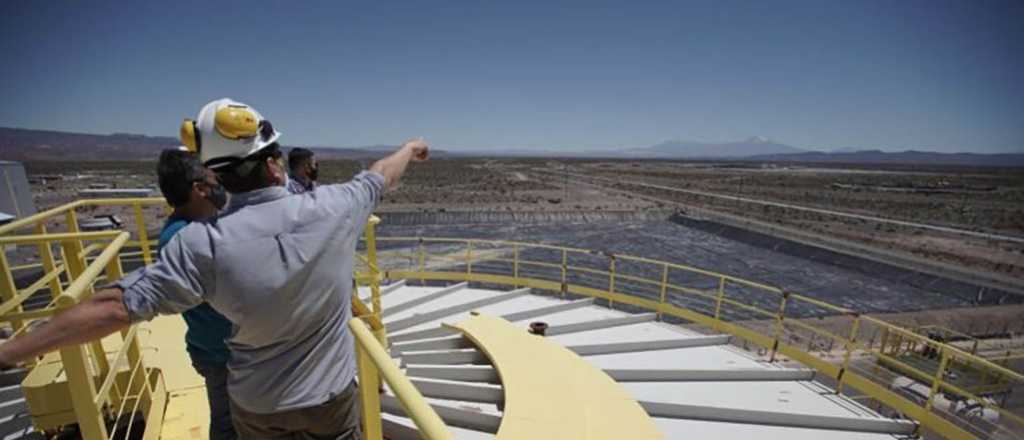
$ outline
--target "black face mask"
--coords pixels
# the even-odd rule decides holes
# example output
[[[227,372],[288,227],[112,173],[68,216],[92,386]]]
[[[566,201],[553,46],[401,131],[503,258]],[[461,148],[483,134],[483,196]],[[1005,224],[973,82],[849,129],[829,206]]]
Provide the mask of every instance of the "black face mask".
[[[317,181],[319,168],[315,167],[316,168],[311,168],[309,172],[308,173],[308,178],[312,181]]]
[[[219,184],[213,185],[208,184],[209,192],[206,198],[219,210],[223,209],[229,199],[226,191],[223,186]]]

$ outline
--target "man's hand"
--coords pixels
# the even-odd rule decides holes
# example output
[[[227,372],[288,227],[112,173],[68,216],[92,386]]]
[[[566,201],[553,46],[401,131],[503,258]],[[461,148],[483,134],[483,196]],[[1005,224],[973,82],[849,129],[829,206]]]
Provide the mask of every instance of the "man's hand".
[[[429,145],[421,138],[406,141],[401,148],[410,150],[411,154],[411,160],[417,162],[422,162],[428,160],[429,156]]]
[[[398,151],[374,163],[369,170],[379,173],[384,176],[386,184],[386,188],[391,188],[395,186],[400,178],[404,173],[409,161],[422,162],[428,160],[429,156],[429,145],[421,138],[417,138],[404,143]]]

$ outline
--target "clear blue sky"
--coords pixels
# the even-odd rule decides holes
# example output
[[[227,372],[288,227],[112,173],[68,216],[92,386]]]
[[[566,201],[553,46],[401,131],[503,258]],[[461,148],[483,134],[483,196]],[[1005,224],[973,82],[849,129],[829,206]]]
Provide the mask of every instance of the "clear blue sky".
[[[759,135],[803,148],[828,149],[847,147],[995,152],[1024,151],[1024,1],[755,1],[659,2],[597,1],[267,2],[253,0],[204,2],[0,1],[0,126],[106,133],[123,132],[176,136],[181,118],[194,115],[207,100],[228,96],[256,106],[283,132],[285,144],[352,146],[397,142],[421,134],[439,148],[500,150],[511,148],[586,149],[650,145],[669,139],[724,141]]]

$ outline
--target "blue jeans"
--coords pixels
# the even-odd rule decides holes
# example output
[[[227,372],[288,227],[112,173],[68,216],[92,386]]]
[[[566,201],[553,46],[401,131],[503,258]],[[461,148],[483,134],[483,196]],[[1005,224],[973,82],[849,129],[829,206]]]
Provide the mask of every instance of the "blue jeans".
[[[225,363],[206,363],[193,361],[193,367],[205,380],[210,412],[209,440],[237,440],[237,435],[231,418],[230,403],[227,388],[227,381],[228,371]]]

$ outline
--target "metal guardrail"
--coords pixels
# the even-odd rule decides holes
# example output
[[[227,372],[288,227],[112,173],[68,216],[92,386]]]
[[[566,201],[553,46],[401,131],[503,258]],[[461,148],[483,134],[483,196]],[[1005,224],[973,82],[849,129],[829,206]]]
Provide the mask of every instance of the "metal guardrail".
[[[383,440],[380,394],[383,390],[381,377],[385,382],[419,430],[421,436],[428,440],[450,440],[454,438],[444,423],[411,382],[394,363],[387,351],[388,345],[386,331],[381,318],[382,311],[380,285],[383,275],[378,266],[376,243],[376,225],[381,221],[376,216],[372,216],[365,227],[364,240],[367,256],[357,255],[361,267],[356,268],[355,280],[369,286],[371,306],[366,306],[355,291],[352,297],[353,319],[347,324],[356,339],[356,354],[364,436],[368,440]]]
[[[897,415],[917,420],[925,429],[950,439],[983,438],[997,431],[1020,436],[1024,423],[1019,409],[1005,408],[1005,395],[1024,384],[1024,375],[952,346],[878,319],[810,297],[760,283],[694,267],[639,257],[565,247],[509,241],[418,237],[382,237],[376,239],[378,262],[387,278],[476,282],[494,285],[523,286],[564,295],[572,294],[600,298],[610,305],[657,312],[659,316],[681,320],[736,336],[746,345],[751,344],[773,362],[786,357],[818,370],[819,376],[832,380],[837,393],[851,387]],[[922,395],[899,385],[899,377],[909,377],[926,388]],[[998,404],[991,394],[1002,394],[1004,404]],[[963,380],[968,374],[976,383]]]
[[[582,295],[602,299],[609,306],[655,311],[663,319],[689,322],[732,335],[760,350],[771,361],[789,358],[815,369],[820,377],[831,378],[838,393],[847,388],[858,390],[878,405],[919,422],[923,428],[949,439],[981,438],[995,432],[1021,433],[1024,425],[1019,409],[1005,408],[1005,395],[1024,384],[1023,375],[950,345],[872,317],[804,295],[728,275],[669,262],[584,249],[508,241],[413,237],[376,237],[373,220],[366,229],[366,254],[354,278],[371,289],[370,307],[353,297],[353,314],[360,319],[349,324],[358,340],[359,375],[369,385],[385,379],[423,433],[446,439],[450,434],[435,423],[436,414],[414,388],[403,386],[403,378],[386,355],[387,335],[381,321],[380,282],[383,278],[458,281],[533,288],[563,295]],[[44,274],[26,289],[15,290],[11,265],[0,259],[0,322],[8,322],[21,333],[29,320],[42,318],[89,296],[92,284],[102,275],[111,280],[120,276],[120,256],[132,255],[147,264],[153,261],[153,242],[147,234],[143,207],[163,205],[162,198],[80,200],[0,227],[0,244],[36,244],[40,262],[15,269],[41,268]],[[150,411],[160,404],[157,393],[119,389],[111,364],[127,359],[133,370],[147,373],[137,346],[137,331],[130,329],[121,334],[128,348],[117,351],[111,363],[97,342],[60,351],[76,384],[75,411],[86,439],[109,439],[99,408],[117,403],[122,415],[127,401],[137,406],[148,395]],[[134,210],[133,238],[123,231],[79,233],[76,210],[89,206],[119,207]],[[368,440],[382,438],[378,386],[361,386],[364,426]],[[55,298],[44,310],[22,311],[21,302],[46,286]],[[106,371],[98,387],[83,374],[88,361]],[[911,378],[926,391],[894,386],[901,376]],[[67,235],[48,233],[62,218]],[[85,242],[112,239],[108,246],[84,246]],[[52,244],[60,242],[60,264],[54,256]],[[31,236],[10,236],[31,227]],[[966,376],[982,379],[973,382],[962,380]],[[995,403],[1001,392],[1003,404]],[[151,385],[161,381],[142,380]]]
[[[406,413],[416,425],[422,438],[430,440],[449,440],[454,438],[448,428],[418,390],[398,367],[364,322],[358,318],[354,318],[348,325],[356,340],[360,391],[364,414],[364,437],[371,440],[381,440],[383,431],[381,427],[379,386],[381,377],[398,399]]]
[[[155,256],[155,240],[151,240],[148,233],[144,209],[148,207],[158,207],[169,213],[169,208],[163,198],[113,198],[109,199],[87,199],[74,201],[0,226],[0,237],[26,233],[40,235],[47,235],[51,229],[58,229],[68,233],[80,232],[78,221],[81,211],[99,208],[128,209],[131,215],[130,228],[123,228],[132,234],[132,239],[125,243],[127,249],[137,249],[145,264],[151,264]],[[17,266],[15,270],[21,270],[39,268],[41,263],[35,263]],[[45,264],[45,250],[39,245],[40,258]],[[50,267],[43,270],[49,271]]]
[[[95,282],[101,278],[112,280],[122,277],[120,261],[129,258],[140,259],[144,265],[154,262],[156,241],[150,240],[143,210],[147,206],[167,206],[161,198],[119,198],[109,199],[79,200],[0,226],[0,248],[11,245],[36,245],[37,262],[11,266],[4,251],[0,253],[0,322],[10,322],[16,338],[28,329],[27,321],[46,318],[89,297]],[[162,413],[167,397],[165,392],[154,388],[163,385],[157,370],[147,369],[138,342],[138,326],[132,326],[121,333],[122,346],[109,360],[100,341],[62,349],[59,358],[67,373],[67,391],[74,408],[74,418],[84,439],[111,439],[130,435],[136,419],[133,415],[142,408],[147,413],[145,437],[158,436],[162,427]],[[354,275],[357,281],[370,287],[372,310],[353,297],[353,314],[370,325],[371,330],[359,327],[353,332],[359,336],[372,335],[372,339],[359,338],[361,356],[359,366],[361,380],[366,381],[361,392],[363,417],[368,439],[382,439],[380,404],[376,385],[370,386],[371,381],[383,376],[416,421],[431,424],[422,426],[424,432],[434,433],[448,430],[437,415],[401,374],[395,375],[394,366],[379,362],[387,342],[386,332],[381,322],[380,283],[382,276],[375,261],[375,226],[380,220],[372,216],[366,228],[366,256],[358,256],[365,270]],[[134,219],[130,234],[126,231],[79,232],[78,211],[96,207],[131,209]],[[47,287],[54,298],[47,306],[38,310],[24,311],[23,302]],[[43,274],[27,288],[18,290],[15,285],[14,274],[39,271]],[[61,263],[55,261],[54,244],[59,244]],[[59,426],[37,426],[38,429],[53,429]],[[127,364],[127,371],[118,371],[121,364]],[[56,227],[68,232],[49,232]],[[362,322],[352,322],[353,326],[363,326]],[[108,433],[108,421],[114,429]],[[430,438],[452,438],[448,435]],[[13,235],[18,232],[31,235]]]
[[[60,348],[59,359],[66,376],[66,388],[58,392],[71,402],[74,418],[83,437],[87,439],[103,439],[128,438],[136,421],[135,414],[142,409],[146,414],[146,430],[159,432],[166,396],[159,371],[146,368],[139,344],[136,325],[120,332],[120,347],[113,359],[109,359],[101,340]],[[4,282],[0,287],[0,293],[5,301],[0,307],[0,321],[11,323],[14,333],[11,337],[19,337],[28,327],[25,321],[47,318],[92,296],[94,283],[102,274],[109,280],[123,276],[119,254],[129,239],[129,233],[118,231],[78,232],[0,237],[0,248],[18,244],[35,245],[48,249],[54,244],[60,244],[63,262],[57,265],[50,254],[44,255],[42,266],[52,268],[31,285],[15,294],[13,276],[5,259],[0,260],[0,272]],[[42,309],[26,312],[21,310],[23,301],[49,284],[53,300]],[[101,251],[87,263],[85,249]],[[54,429],[60,426],[36,425],[37,429]],[[63,275],[68,278],[66,286],[58,279]],[[95,242],[82,249],[85,241]],[[53,401],[60,401],[62,396],[54,396]]]
[[[90,297],[97,281],[119,279],[122,275],[122,257],[136,257],[146,264],[153,262],[155,241],[149,239],[143,208],[150,206],[166,207],[166,203],[160,198],[79,200],[0,226],[0,248],[15,245],[34,245],[36,249],[32,263],[11,266],[4,251],[0,253],[0,322],[9,323],[14,331],[11,337],[20,337],[29,327],[28,322],[49,317]],[[57,358],[65,372],[66,386],[46,389],[53,394],[46,402],[70,401],[73,414],[71,420],[49,417],[35,420],[36,428],[42,430],[57,429],[69,422],[77,423],[81,435],[87,439],[118,439],[136,435],[137,414],[143,414],[146,438],[159,437],[167,395],[160,370],[147,367],[139,342],[138,328],[134,325],[120,332],[117,351],[110,357],[99,340],[60,349]],[[131,233],[120,230],[85,232],[79,230],[78,218],[82,212],[100,207],[131,210],[133,219]],[[48,290],[52,300],[43,307],[25,311],[24,302],[44,289]],[[41,273],[27,288],[17,289],[14,277],[32,277]],[[37,361],[28,363],[33,368]]]

